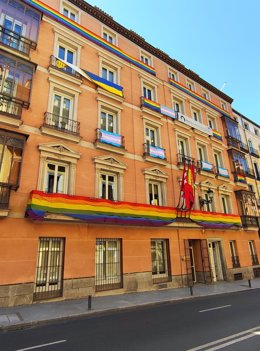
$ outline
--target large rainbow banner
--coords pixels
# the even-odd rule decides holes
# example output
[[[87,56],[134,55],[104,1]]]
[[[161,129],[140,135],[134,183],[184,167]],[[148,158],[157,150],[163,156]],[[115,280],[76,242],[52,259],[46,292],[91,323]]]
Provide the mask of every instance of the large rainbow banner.
[[[76,32],[85,38],[114,54],[128,62],[154,75],[155,75],[155,69],[141,61],[126,53],[120,49],[116,46],[108,42],[104,39],[97,35],[91,31],[70,19],[51,7],[44,3],[38,0],[25,0],[26,3],[32,6],[40,11],[47,16],[50,17],[68,28]]]
[[[34,190],[31,193],[26,212],[26,217],[36,220],[46,220],[49,214],[55,215],[60,215],[70,218],[91,223],[104,224],[111,224],[135,226],[166,226],[178,221],[176,208],[161,206],[156,206],[145,204],[140,204],[128,202],[112,201],[101,199],[90,198],[81,196],[74,196],[62,194],[50,194]],[[222,229],[226,229],[236,227],[241,227],[241,223],[240,216],[227,214],[197,211],[191,211],[190,219],[195,223],[205,228]]]

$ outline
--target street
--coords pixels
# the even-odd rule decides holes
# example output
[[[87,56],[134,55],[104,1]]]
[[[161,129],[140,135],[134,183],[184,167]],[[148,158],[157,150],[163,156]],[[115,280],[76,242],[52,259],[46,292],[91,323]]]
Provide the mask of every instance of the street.
[[[236,293],[185,300],[153,306],[140,308],[119,312],[93,316],[33,327],[29,329],[5,332],[0,334],[0,351],[24,351],[29,350],[52,351],[83,351],[87,350],[96,351],[110,350],[117,351],[169,351],[212,351],[217,350],[234,351],[260,351],[260,307],[259,302],[260,290],[256,289]]]

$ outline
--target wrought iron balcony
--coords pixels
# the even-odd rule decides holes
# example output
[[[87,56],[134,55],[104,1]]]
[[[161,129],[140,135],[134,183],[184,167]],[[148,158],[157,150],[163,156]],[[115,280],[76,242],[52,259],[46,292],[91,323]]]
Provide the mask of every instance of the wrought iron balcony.
[[[258,158],[260,157],[258,150],[254,149],[256,148],[250,147],[249,146],[249,151],[250,155],[251,155]]]
[[[165,151],[166,150],[162,148],[157,146],[153,146],[148,143],[145,143],[144,146],[144,155],[147,156],[148,156],[161,159],[164,160],[166,160]]]
[[[97,141],[103,143],[120,148],[125,148],[124,143],[124,136],[122,136],[119,134],[114,133],[106,131],[100,128],[98,128],[97,131]]]
[[[22,109],[22,103],[17,103],[19,102],[12,101],[12,99],[2,96],[0,96],[0,114],[8,115],[9,116],[16,119],[21,119]]]
[[[46,127],[54,129],[63,132],[76,135],[78,136],[79,134],[80,124],[81,123],[74,120],[66,118],[66,117],[53,114],[54,113],[45,112],[44,117],[44,121],[43,125]]]
[[[0,183],[0,209],[8,209],[9,205],[10,194],[11,186],[10,184],[2,183]]]
[[[240,267],[240,263],[239,258],[238,256],[232,256],[232,262],[233,268],[239,268]]]
[[[195,159],[189,156],[181,154],[182,153],[178,153],[177,156],[178,162],[178,166],[186,164],[187,165],[189,165],[194,164],[195,166]]]
[[[208,172],[214,174],[216,173],[216,169],[215,165],[212,164],[202,160],[200,160],[199,162],[198,160],[197,167],[200,173],[201,171]]]
[[[226,137],[228,146],[235,147],[233,148],[240,149],[241,143],[241,141],[240,140],[236,138],[231,136],[228,136]]]
[[[29,39],[22,36],[9,29],[5,28],[2,26],[0,26],[0,42],[1,44],[26,55],[29,55],[30,51],[31,48],[35,50],[37,44]]]
[[[252,263],[252,265],[258,265],[259,264],[258,257],[258,256],[254,254],[255,255],[251,255]]]
[[[245,228],[253,227],[258,228],[258,217],[245,215],[242,215],[241,218],[242,226]]]
[[[55,67],[57,69],[70,75],[73,76],[78,79],[82,79],[81,75],[76,71],[74,70],[70,67],[65,65],[62,61],[55,57],[56,56],[51,55],[50,58],[50,66]]]

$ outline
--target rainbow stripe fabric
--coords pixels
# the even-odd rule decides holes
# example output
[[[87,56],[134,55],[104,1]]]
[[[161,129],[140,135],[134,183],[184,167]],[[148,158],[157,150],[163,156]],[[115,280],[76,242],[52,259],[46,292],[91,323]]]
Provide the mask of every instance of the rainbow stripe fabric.
[[[144,97],[142,99],[142,106],[145,107],[146,107],[160,113],[161,111],[161,109],[160,104],[157,103]]]
[[[223,140],[222,135],[217,131],[213,129],[212,128],[213,136],[214,137],[220,140]]]
[[[181,84],[171,79],[169,79],[170,84],[182,91],[196,99],[201,102],[215,110],[219,112],[223,115],[230,117],[230,115],[224,110],[216,105],[205,98],[198,94]]]
[[[116,202],[102,199],[97,199],[80,196],[73,196],[61,194],[50,194],[34,190],[31,194],[26,213],[26,217],[36,220],[44,220],[47,214],[62,215],[82,221],[93,223],[106,224],[145,226],[165,226],[177,221],[177,213],[176,208],[160,206],[153,206],[145,204],[140,204],[120,201]],[[191,220],[196,223],[206,228],[227,229],[233,227],[241,227],[241,221],[239,216],[235,215],[197,211],[191,211]]]
[[[114,45],[108,42],[104,39],[94,33],[86,28],[75,22],[49,6],[42,2],[38,0],[25,0],[26,3],[32,6],[42,12],[42,13],[58,22],[77,33],[83,37],[112,53],[130,63],[154,75],[155,75],[155,69],[152,67],[137,59],[126,53]]]
[[[246,183],[246,177],[244,175],[238,174],[237,175],[237,181],[242,183]]]

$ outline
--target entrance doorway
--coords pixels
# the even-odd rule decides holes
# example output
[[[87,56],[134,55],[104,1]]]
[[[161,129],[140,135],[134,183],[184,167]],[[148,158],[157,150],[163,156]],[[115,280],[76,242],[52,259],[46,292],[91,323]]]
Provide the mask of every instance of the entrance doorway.
[[[208,243],[208,247],[210,264],[212,279],[213,282],[220,281],[224,279],[223,270],[222,259],[222,255],[221,242],[219,241],[209,241]]]

